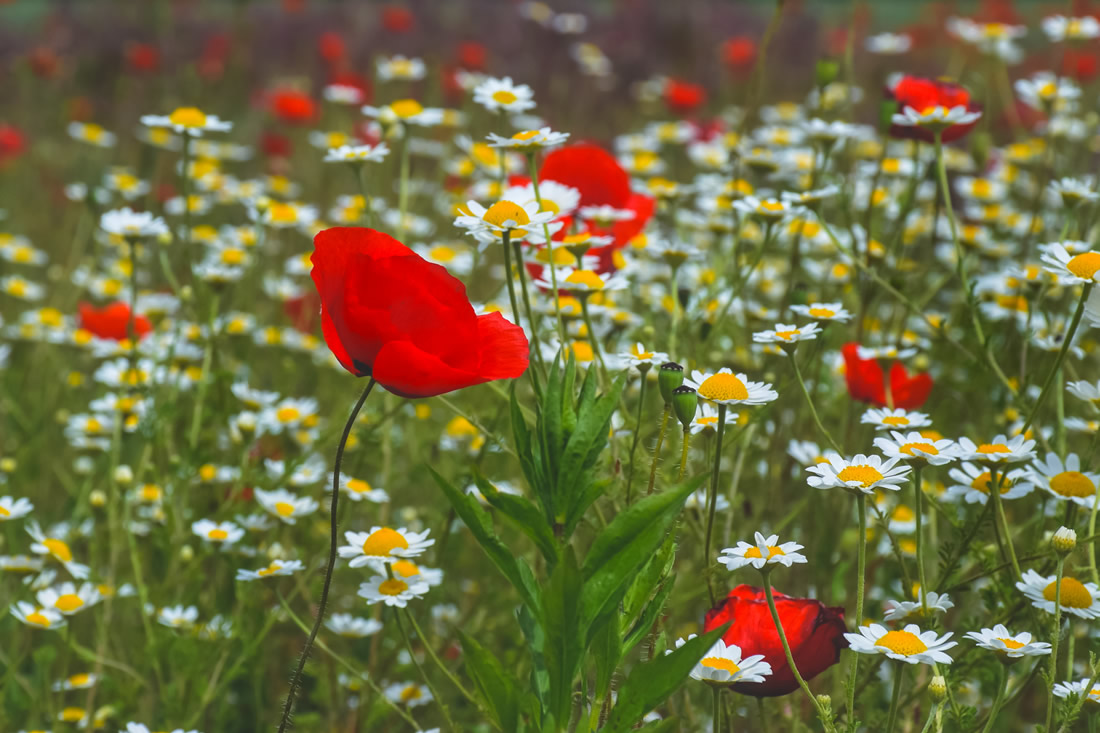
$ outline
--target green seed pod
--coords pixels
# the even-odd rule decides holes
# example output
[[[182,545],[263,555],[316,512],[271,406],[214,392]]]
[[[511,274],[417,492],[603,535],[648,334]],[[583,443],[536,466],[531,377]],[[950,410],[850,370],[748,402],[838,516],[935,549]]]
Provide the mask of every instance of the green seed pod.
[[[675,414],[680,421],[685,430],[688,429],[696,414],[698,403],[698,396],[695,389],[688,386],[682,385],[673,390],[672,403]]]
[[[816,81],[818,85],[823,87],[835,81],[839,72],[839,65],[836,60],[827,58],[817,61],[815,71]]]
[[[672,403],[674,390],[683,384],[684,380],[684,371],[682,366],[674,362],[666,362],[659,367],[658,382],[660,391],[666,405]]]

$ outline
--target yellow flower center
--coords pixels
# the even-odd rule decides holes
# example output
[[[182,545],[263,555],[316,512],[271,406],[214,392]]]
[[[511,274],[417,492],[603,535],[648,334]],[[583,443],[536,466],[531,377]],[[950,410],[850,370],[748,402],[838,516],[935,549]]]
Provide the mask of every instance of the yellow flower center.
[[[992,476],[990,472],[987,471],[974,478],[971,484],[971,488],[986,494],[990,492]],[[1012,488],[1014,481],[1005,476],[1001,478],[1000,494],[1004,494]]]
[[[277,419],[281,422],[285,423],[297,420],[300,416],[300,412],[296,407],[288,406],[279,409],[276,414]]]
[[[379,592],[385,595],[396,596],[406,591],[410,587],[407,583],[401,580],[395,579],[388,579],[379,584]]]
[[[900,159],[894,158],[888,158],[883,161],[882,166],[883,172],[890,174],[896,174],[900,171],[901,165]]]
[[[205,126],[207,120],[206,115],[197,108],[193,107],[182,107],[176,109],[169,117],[170,122],[175,125],[193,128],[200,128]]]
[[[512,140],[523,141],[527,141],[531,140],[539,135],[539,130],[526,130],[517,133],[512,136]]]
[[[1007,453],[1011,452],[1007,445],[1003,444],[982,444],[977,448],[977,452],[981,454],[988,454]]]
[[[808,310],[810,316],[817,318],[833,318],[837,313],[831,309],[822,307],[813,307]]]
[[[438,262],[450,262],[455,258],[456,254],[454,250],[444,245],[437,245],[429,250],[429,257]]]
[[[589,270],[576,270],[569,275],[564,282],[582,286],[586,289],[593,290],[598,290],[603,288],[604,282],[600,276],[594,272]]]
[[[407,702],[421,697],[422,693],[418,686],[414,685],[409,685],[402,690],[400,694],[400,698],[402,702]]]
[[[61,719],[68,722],[73,722],[78,721],[84,718],[85,714],[84,708],[76,707],[68,707],[63,709],[60,715]]]
[[[211,464],[205,464],[199,468],[199,473],[200,479],[208,482],[213,480],[216,476],[217,468]]]
[[[985,179],[976,179],[972,185],[972,195],[981,198],[987,198],[991,196],[993,191],[993,187],[991,182]]]
[[[1074,275],[1082,279],[1091,280],[1100,269],[1100,253],[1090,251],[1075,256],[1068,261],[1066,265],[1067,269]]]
[[[515,103],[518,99],[517,95],[511,91],[507,90],[499,90],[493,93],[491,98],[496,102],[502,105],[509,105]]]
[[[695,423],[705,426],[709,426],[716,425],[718,421],[717,416],[702,416],[696,418]]]
[[[78,595],[70,593],[71,594],[64,594],[59,596],[54,605],[59,611],[66,612],[74,611],[84,606],[84,601]]]
[[[1020,642],[1010,638],[1003,638],[997,637],[997,640],[1001,641],[1009,650],[1014,650],[1022,648],[1024,644]]]
[[[399,548],[405,551],[409,547],[408,542],[402,534],[388,527],[384,527],[373,532],[363,544],[362,550],[365,555],[383,557],[390,556],[393,550]]]
[[[209,531],[207,536],[210,540],[217,541],[225,541],[228,537],[228,533],[225,529],[216,528]]]
[[[5,518],[10,517],[11,514],[10,511],[2,506],[0,506],[0,517],[4,517]]]
[[[786,341],[790,341],[792,339],[796,336],[800,334],[800,330],[797,329],[793,330],[778,331],[774,333],[777,337]]]
[[[274,223],[289,224],[297,221],[297,210],[293,205],[280,202],[274,202],[270,205],[269,212],[270,220]]]
[[[363,493],[371,491],[371,487],[369,483],[361,479],[350,479],[347,481],[346,488],[350,491],[356,493]]]
[[[698,391],[699,395],[705,398],[718,401],[737,400],[746,400],[750,397],[747,388],[740,378],[730,373],[719,373],[709,377],[700,384]]]
[[[776,213],[784,211],[784,205],[779,201],[761,201],[758,208],[761,212],[770,213]]]
[[[845,482],[854,481],[859,482],[863,488],[867,488],[884,478],[883,474],[874,467],[867,465],[853,465],[845,468],[836,475],[840,480]]]
[[[882,419],[883,424],[894,426],[906,426],[910,424],[910,420],[904,416],[888,416]]]
[[[745,551],[744,557],[749,558],[762,558],[763,556],[759,548],[754,546]],[[772,559],[773,557],[785,555],[785,553],[779,546],[768,546],[768,560]]]
[[[570,350],[574,358],[579,362],[584,363],[591,362],[595,357],[591,344],[585,341],[576,341],[571,345]]]
[[[899,505],[893,513],[893,520],[900,522],[905,522],[912,521],[915,517],[914,511],[907,506],[903,505]]]
[[[36,611],[26,616],[26,620],[28,623],[47,628],[51,625],[50,619],[38,611]]]
[[[1092,596],[1086,587],[1079,580],[1065,576],[1062,580],[1059,600],[1062,607],[1070,608],[1089,608],[1093,602]],[[1056,591],[1056,582],[1052,582],[1043,590],[1043,597],[1048,601],[1054,602]]]
[[[392,569],[395,574],[406,578],[421,574],[420,573],[418,566],[407,560],[400,560],[393,563]]]
[[[277,502],[274,506],[278,515],[282,517],[289,517],[293,515],[295,511],[295,508],[293,504],[286,502]]]
[[[1096,489],[1091,479],[1082,473],[1073,471],[1067,471],[1056,475],[1050,479],[1050,488],[1056,494],[1069,497],[1085,497],[1092,496],[1096,493]]]
[[[900,447],[900,451],[908,455],[914,455],[914,449],[924,453],[932,455],[938,455],[938,451],[935,446],[929,443],[906,443]]]
[[[257,570],[257,574],[262,577],[266,577],[275,573],[279,571],[282,567],[280,563],[276,562],[272,562],[269,566],[258,571]]]
[[[909,656],[925,652],[928,648],[917,635],[907,631],[892,630],[888,632],[877,641],[875,646],[882,647],[900,655]]]
[[[41,542],[53,556],[64,563],[71,562],[73,558],[72,553],[68,545],[62,540],[53,538],[49,538]]]
[[[530,219],[523,207],[511,201],[501,200],[492,205],[486,212],[483,218],[486,222],[502,228],[512,228],[529,224]]]
[[[706,657],[700,663],[702,666],[713,669],[724,670],[732,676],[741,670],[739,666],[731,660],[721,657]]]
[[[415,100],[409,99],[404,99],[393,102],[390,106],[391,111],[399,118],[406,119],[420,114],[423,110],[423,106]]]
[[[86,685],[90,680],[90,675],[87,673],[82,673],[71,676],[67,680],[72,687],[80,687]]]

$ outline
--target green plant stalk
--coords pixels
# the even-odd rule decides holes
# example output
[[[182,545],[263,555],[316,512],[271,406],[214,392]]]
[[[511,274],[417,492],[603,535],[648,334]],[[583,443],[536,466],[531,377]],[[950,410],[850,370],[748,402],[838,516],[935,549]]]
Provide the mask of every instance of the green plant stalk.
[[[355,162],[350,164],[357,182],[360,193],[363,199],[363,207],[362,220],[365,226],[371,226],[373,213],[371,209],[371,198],[368,194],[366,176],[366,170],[367,166],[362,162]]]
[[[1033,423],[1039,411],[1048,395],[1058,373],[1062,367],[1063,362],[1072,342],[1082,317],[1087,299],[1093,287],[1093,283],[1089,283],[1084,286],[1069,328],[1066,334],[1055,362],[1048,374],[1041,392],[1026,421],[1019,434],[1024,435]]]
[[[862,623],[865,586],[866,560],[866,531],[867,527],[866,504],[866,496],[862,491],[856,495],[859,531],[857,546],[857,580],[855,626],[858,631]],[[849,669],[847,711],[848,726],[850,730],[854,730],[854,710],[855,694],[859,661],[859,654],[852,651],[852,659]]]
[[[505,281],[513,317],[518,322],[521,312],[519,307],[514,285],[512,258],[512,254],[510,244],[511,230],[506,230],[502,233],[503,249],[503,253],[505,265]],[[532,330],[534,330],[534,324],[529,320]]]
[[[940,705],[934,702],[930,708],[928,717],[920,733],[929,733],[932,729],[935,720],[936,720]]]
[[[923,542],[922,538],[923,528],[923,492],[921,475],[923,468],[923,461],[918,461],[914,466],[913,479],[915,496],[914,496],[916,528],[916,557],[920,587],[919,591],[922,617],[928,618],[927,596],[929,591],[926,580],[923,553]]]
[[[566,343],[566,333],[561,312],[560,297],[557,280],[554,244],[550,234],[548,225],[543,224],[543,232],[548,250],[549,260],[548,268],[550,271],[554,305],[559,337],[562,344]],[[536,163],[534,151],[528,154],[529,170],[535,197],[541,212],[542,201],[539,189],[538,169]]]
[[[465,688],[454,674],[446,667],[438,656],[435,650],[429,643],[427,638],[413,616],[406,607],[403,611],[412,628],[415,635],[419,638],[428,654],[435,664],[467,700],[482,710],[482,707],[478,699]]]
[[[721,733],[722,729],[721,712],[721,701],[720,696],[721,688],[716,685],[712,685],[713,707],[713,733]]]
[[[887,722],[886,732],[891,733],[895,730],[897,719],[901,687],[904,669],[901,662],[895,662],[895,676]]]
[[[676,357],[677,343],[677,335],[681,317],[678,293],[678,266],[672,266],[670,276],[670,295],[672,303],[672,314],[669,337],[669,357],[675,359]]]
[[[1006,672],[1004,664],[998,664],[998,674],[997,691],[993,702],[991,706],[988,718],[985,725],[982,730],[982,733],[992,733],[995,720],[1003,701],[1007,685],[1008,676]]]
[[[713,536],[713,527],[716,510],[716,503],[720,473],[722,446],[727,408],[727,404],[722,403],[718,404],[718,413],[717,432],[712,477],[709,488],[706,526],[704,544],[704,563],[706,583],[710,600],[712,607],[716,602],[716,596],[713,585],[713,565],[715,561],[711,555],[711,547]]]
[[[543,359],[541,347],[540,332],[533,314],[528,288],[527,275],[522,249],[521,242],[516,241],[512,243],[516,260],[525,312],[531,331],[534,342],[534,359],[538,371],[531,374],[533,384],[536,394],[541,397],[542,392],[539,375],[546,376],[546,369]],[[515,317],[518,321],[518,313]]]
[[[678,481],[682,481],[684,476],[687,462],[690,439],[691,434],[690,427],[685,426],[683,430],[682,450],[681,455],[678,477]]]
[[[786,351],[792,366],[793,370],[802,392],[805,398],[813,419],[819,431],[828,442],[830,446],[839,454],[843,453],[838,443],[824,426],[814,405],[810,394],[805,383],[793,351]]]
[[[991,483],[990,498],[993,503],[995,516],[994,520],[998,525],[1003,536],[1006,551],[1014,573],[1016,580],[1023,578],[1007,523],[1000,491],[1001,484],[1004,479],[1004,472],[998,475],[995,467],[991,467]]]
[[[1088,533],[1090,537],[1095,536],[1098,510],[1100,510],[1100,494],[1094,493],[1094,500],[1092,509],[1090,515],[1088,527]],[[1096,542],[1090,544],[1088,552],[1089,556],[1089,567],[1094,582],[1100,584],[1100,572],[1098,572],[1096,553]]]
[[[649,363],[639,365],[641,379],[638,402],[635,418],[635,427],[629,455],[629,466],[627,474],[627,481],[626,504],[630,506],[632,495],[632,484],[635,465],[635,457],[641,431],[641,423],[645,400],[649,372],[652,367]]]
[[[406,229],[406,217],[408,209],[408,188],[410,172],[409,139],[409,131],[406,125],[402,141],[402,148],[400,158],[399,199],[399,214],[398,235],[403,237]]]
[[[659,456],[666,433],[667,425],[671,412],[671,405],[666,403],[663,413],[657,441],[651,462],[649,482],[647,492],[647,496],[652,494],[654,489]]]
[[[589,312],[588,301],[588,295],[583,293],[579,299],[581,304],[583,317],[588,335],[588,339],[600,368],[600,372],[603,378],[605,385],[609,382],[609,378],[599,342],[598,338],[593,327]]]
[[[1051,683],[1057,679],[1057,661],[1061,631],[1061,588],[1064,571],[1065,557],[1060,557],[1057,563],[1054,605],[1054,628],[1051,640],[1051,648],[1049,672]],[[1050,731],[1053,714],[1054,696],[1052,686],[1047,692],[1047,701],[1044,730]]]

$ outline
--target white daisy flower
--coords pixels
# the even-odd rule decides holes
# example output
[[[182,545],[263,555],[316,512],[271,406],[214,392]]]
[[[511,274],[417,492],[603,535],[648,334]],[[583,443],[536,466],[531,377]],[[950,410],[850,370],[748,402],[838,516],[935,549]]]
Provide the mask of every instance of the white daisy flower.
[[[90,571],[89,567],[74,561],[71,549],[65,540],[52,536],[47,536],[36,521],[30,520],[25,529],[34,541],[30,548],[31,552],[42,555],[49,555],[63,564],[72,576],[77,579],[83,579],[87,577]]]
[[[429,688],[412,681],[401,683],[394,683],[387,686],[383,691],[386,698],[392,702],[410,707],[415,707],[425,705],[431,702],[433,698]]]
[[[884,620],[889,622],[896,621],[902,621],[911,616],[930,616],[935,613],[944,613],[955,606],[947,594],[939,594],[935,592],[928,592],[922,606],[921,600],[913,601],[903,601],[887,600],[884,605]],[[926,606],[927,614],[923,611]],[[919,593],[924,594],[923,589]]]
[[[28,499],[22,497],[15,499],[9,496],[0,496],[0,522],[18,519],[28,514],[33,510],[34,506]]]
[[[833,452],[826,454],[826,461],[806,468],[811,475],[806,480],[811,487],[822,489],[840,487],[870,495],[877,489],[900,490],[902,484],[908,480],[911,468],[895,458],[884,460],[879,456],[859,454],[848,460]]]
[[[254,571],[245,569],[237,569],[236,581],[253,581],[271,577],[291,575],[304,567],[302,561],[298,560],[285,561],[276,559],[271,561],[268,566]]]
[[[135,212],[128,208],[104,212],[100,218],[100,228],[104,231],[114,235],[131,238],[144,237],[158,237],[168,235],[170,231],[163,219],[148,212]]]
[[[491,133],[487,137],[490,147],[523,151],[554,147],[564,144],[571,137],[569,133],[556,132],[549,127],[542,127],[537,129],[529,129],[518,132],[509,137],[504,137]]]
[[[558,289],[569,291],[577,297],[597,292],[603,292],[626,289],[631,284],[622,274],[601,275],[592,270],[565,267],[556,269],[555,275]],[[548,270],[544,270],[544,274],[534,281],[534,286],[552,291],[555,283]]]
[[[1064,683],[1055,683],[1052,689],[1054,696],[1061,698],[1067,698],[1072,694],[1094,703],[1100,703],[1100,684],[1094,685],[1091,690],[1088,689],[1090,680],[1089,678],[1083,678],[1077,681],[1068,681]]]
[[[1094,39],[1100,37],[1100,20],[1092,16],[1068,17],[1059,14],[1043,18],[1041,25],[1043,31],[1052,42],[1060,42],[1066,39],[1081,40]]]
[[[723,368],[714,374],[694,369],[690,379],[685,379],[685,384],[696,389],[700,397],[717,404],[734,405],[738,404],[759,405],[773,401],[778,398],[778,394],[769,383],[747,381],[747,376],[743,373],[734,374],[730,368]]]
[[[1032,634],[1028,632],[1012,635],[1003,624],[998,624],[991,628],[984,628],[977,632],[967,632],[963,635],[976,643],[979,647],[1001,653],[1007,657],[1013,659],[1025,657],[1047,655],[1051,653],[1051,647],[1049,643],[1032,641]]]
[[[884,32],[870,36],[865,41],[865,47],[868,52],[881,55],[897,55],[907,53],[912,45],[912,39],[909,35]]]
[[[972,461],[983,465],[1008,464],[1029,461],[1035,457],[1035,441],[1027,439],[1024,435],[1017,435],[1009,438],[1000,433],[990,443],[976,444],[967,437],[963,437],[958,440],[959,455],[962,460]]]
[[[916,354],[918,350],[911,348],[906,348],[900,349],[895,346],[867,346],[859,345],[857,349],[857,355],[860,360],[874,359],[901,360],[909,358]]]
[[[117,136],[113,133],[94,123],[86,123],[72,120],[67,127],[67,132],[73,139],[91,144],[97,147],[106,148],[114,147],[117,142]]]
[[[1063,576],[1059,596],[1061,611],[1085,619],[1092,619],[1100,617],[1100,588],[1094,582],[1084,583],[1070,576]],[[1051,614],[1055,613],[1056,575],[1045,576],[1039,575],[1036,571],[1029,569],[1023,573],[1022,579],[1015,584],[1032,602],[1035,607]]]
[[[1094,406],[1100,408],[1100,382],[1090,382],[1083,380],[1067,383],[1066,388],[1069,393],[1077,398],[1090,403]]]
[[[381,57],[376,60],[376,68],[378,76],[381,81],[403,80],[408,81],[414,81],[424,79],[426,72],[426,64],[421,58],[410,58],[403,55],[396,55],[391,57]]]
[[[328,149],[324,158],[324,162],[346,162],[350,163],[379,162],[384,160],[390,151],[386,143],[383,142],[373,146],[364,144],[354,145],[347,144]]]
[[[988,501],[991,489],[991,472],[986,468],[970,462],[963,462],[959,467],[950,469],[949,476],[956,483],[948,487],[945,495],[946,499],[954,501],[961,499],[970,504],[984,504]],[[1002,500],[1016,499],[1025,496],[1031,492],[1034,486],[1026,480],[1026,470],[1018,467],[998,476],[1000,496]]]
[[[298,517],[308,515],[316,512],[320,504],[310,496],[298,496],[282,488],[271,491],[267,491],[257,488],[254,492],[255,497],[263,508],[287,524],[294,524]]]
[[[807,559],[797,551],[804,547],[794,542],[778,543],[778,535],[774,534],[766,537],[761,532],[756,532],[754,537],[755,545],[740,540],[735,547],[721,550],[717,561],[732,571],[748,565],[760,570],[766,565],[781,564],[788,568],[795,563],[806,563]]]
[[[515,84],[509,76],[501,79],[493,78],[487,78],[480,82],[473,90],[473,101],[491,112],[502,112],[515,113],[524,112],[535,107],[533,90],[527,85],[523,84],[519,85]]]
[[[90,673],[77,673],[70,676],[63,680],[54,683],[52,689],[57,691],[83,689],[87,689],[95,685],[99,678],[97,675]]]
[[[143,115],[141,121],[143,125],[153,128],[169,128],[178,133],[199,137],[205,132],[218,132],[227,131],[232,128],[232,122],[220,120],[217,116],[206,114],[194,107],[183,107],[175,109],[169,116]]]
[[[705,401],[700,403],[690,426],[690,431],[692,436],[705,431],[716,431],[718,427],[719,417],[719,411],[717,407]],[[736,424],[740,414],[727,411],[724,424],[728,426]],[[720,501],[723,497],[719,496]]]
[[[841,303],[837,302],[829,303],[813,303],[806,305],[791,305],[791,310],[795,313],[808,318],[812,318],[821,321],[830,321],[847,322],[852,318],[852,314],[845,309]]]
[[[895,113],[890,120],[896,125],[908,127],[922,127],[934,129],[938,128],[943,129],[957,125],[966,125],[977,121],[982,115],[981,111],[968,111],[967,107],[961,105],[954,107],[936,106],[920,111],[908,106],[904,107],[900,113]]]
[[[951,664],[952,659],[944,652],[958,643],[950,640],[952,633],[947,633],[940,637],[932,630],[922,632],[918,625],[910,624],[902,630],[889,630],[881,625],[873,623],[859,628],[859,633],[848,633],[844,634],[853,652],[865,654],[883,654],[892,659],[911,664]]]
[[[610,226],[618,222],[630,221],[637,217],[637,212],[631,209],[621,209],[608,205],[580,207],[577,214],[581,219],[594,223],[602,227]]]
[[[434,544],[434,539],[428,539],[429,530],[417,533],[403,527],[398,529],[375,526],[368,532],[344,532],[349,545],[339,547],[339,556],[350,560],[350,567],[360,567],[372,562],[391,563],[399,559],[415,557],[421,554],[430,546]]]
[[[1057,276],[1060,281],[1085,284],[1098,282],[1097,276],[1100,271],[1100,252],[1088,250],[1077,254],[1071,254],[1062,241],[1040,246],[1041,260],[1045,266],[1045,270]]]
[[[466,213],[459,215],[454,222],[455,226],[465,229],[481,241],[500,241],[507,231],[515,242],[523,238],[532,243],[544,243],[543,227],[551,224],[556,214],[548,211],[540,211],[537,202],[529,201],[522,205],[503,199],[493,204],[487,209],[475,201],[468,201],[465,208]],[[555,223],[549,227],[551,234],[560,229],[561,223]]]
[[[425,108],[418,101],[411,99],[401,99],[381,107],[367,105],[360,108],[363,114],[376,119],[384,125],[390,126],[400,123],[409,124],[424,127],[433,127],[444,121],[444,110],[437,108]]]
[[[556,218],[565,217],[575,212],[579,205],[580,199],[580,191],[573,187],[562,184],[552,180],[539,181],[539,197],[535,196],[534,184],[529,183],[522,186],[512,186],[504,190],[501,196],[502,200],[513,201],[523,206],[533,201],[541,200],[540,212],[553,212]]]
[[[724,686],[742,682],[763,682],[766,677],[772,674],[772,669],[769,663],[765,662],[763,655],[755,655],[743,658],[740,647],[733,645],[727,645],[720,638],[707,652],[703,659],[698,662],[689,674],[692,679]],[[696,634],[691,634],[686,639],[680,638],[675,641],[675,648],[679,649],[688,641],[695,638]],[[673,650],[667,649],[664,654],[671,654]]]
[[[367,600],[368,604],[381,602],[388,606],[402,608],[406,607],[409,601],[421,597],[428,592],[430,588],[428,584],[422,580],[414,580],[410,581],[378,575],[361,584],[357,595]]]
[[[891,431],[890,438],[876,437],[873,444],[889,458],[896,458],[906,462],[936,465],[944,465],[957,459],[957,449],[953,441],[946,439],[928,439],[918,432],[906,433]]]
[[[60,612],[53,609],[38,607],[28,602],[18,601],[10,609],[11,614],[24,624],[45,629],[57,629],[65,626],[67,622]]]
[[[187,630],[193,628],[198,618],[199,613],[197,607],[191,606],[177,605],[173,606],[160,608],[155,610],[154,614],[158,623],[171,628]]]
[[[816,322],[799,328],[792,324],[781,324],[776,324],[775,330],[767,330],[753,333],[753,341],[757,343],[766,343],[789,344],[816,339],[821,330]]]
[[[1100,481],[1100,474],[1081,471],[1081,461],[1077,454],[1073,453],[1068,454],[1064,462],[1055,452],[1049,452],[1044,460],[1036,459],[1033,464],[1026,469],[1025,479],[1036,487],[1046,490],[1060,500],[1069,500],[1086,508],[1092,508],[1097,496],[1097,486]]]
[[[245,534],[244,530],[231,522],[217,522],[207,519],[202,519],[192,523],[192,533],[208,542],[224,546],[229,546],[239,541]]]
[[[932,424],[928,415],[920,412],[912,412],[899,408],[892,409],[888,408],[871,408],[864,412],[859,421],[863,424],[870,424],[875,426],[877,430],[887,430],[905,428],[911,429],[928,427]]]
[[[43,589],[36,594],[36,599],[41,607],[54,610],[64,615],[69,616],[94,605],[100,600],[101,596],[96,586],[86,582],[77,587],[70,581],[57,586]]]
[[[341,636],[349,638],[362,638],[376,633],[383,628],[383,624],[376,619],[356,617],[346,613],[337,613],[326,618],[324,624],[328,629]]]
[[[390,500],[388,493],[383,488],[375,488],[365,480],[351,477],[343,473],[340,478],[340,488],[348,498],[356,502],[364,500],[374,503],[384,503]]]
[[[758,217],[767,222],[776,222],[796,213],[803,212],[802,208],[778,198],[766,198],[762,199],[752,195],[748,195],[733,202],[733,206],[739,211],[744,214]]]
[[[671,360],[665,352],[648,351],[641,342],[634,342],[627,352],[619,354],[625,363],[641,368],[647,365],[650,367],[658,366]]]

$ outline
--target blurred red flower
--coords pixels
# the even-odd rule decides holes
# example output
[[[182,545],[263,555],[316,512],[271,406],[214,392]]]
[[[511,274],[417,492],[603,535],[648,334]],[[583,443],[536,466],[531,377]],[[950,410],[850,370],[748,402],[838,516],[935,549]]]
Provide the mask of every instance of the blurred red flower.
[[[484,70],[486,64],[488,52],[484,45],[476,42],[464,42],[459,44],[456,55],[457,62],[460,67],[467,70],[473,70],[477,71]]]
[[[322,58],[329,64],[334,64],[342,61],[346,56],[346,45],[343,39],[339,33],[335,31],[326,31],[319,36],[318,41],[318,51]]]
[[[51,78],[55,77],[60,73],[61,67],[61,58],[57,53],[46,47],[39,47],[31,51],[28,55],[28,62],[34,74],[41,78]]]
[[[123,302],[116,302],[100,308],[86,302],[80,302],[78,308],[80,328],[90,332],[98,338],[120,341],[129,337],[128,330],[131,312],[129,305]],[[147,318],[138,313],[134,318],[134,330],[139,340],[152,330],[152,326]]]
[[[294,125],[308,125],[317,117],[317,105],[308,94],[293,89],[280,89],[270,94],[269,99],[270,108],[274,115],[284,122]]]
[[[706,93],[701,85],[670,78],[666,84],[664,92],[665,103],[670,109],[681,114],[691,112],[697,108],[706,101]]]
[[[1062,61],[1062,73],[1079,81],[1086,82],[1095,78],[1100,67],[1100,57],[1096,52],[1070,48],[1066,48],[1063,52]]]
[[[260,148],[266,157],[280,157],[285,158],[290,157],[293,147],[290,138],[283,134],[275,131],[265,131],[261,133],[260,142]]]
[[[898,113],[908,106],[920,113],[937,107],[953,108],[961,106],[970,111],[977,111],[981,108],[972,101],[970,93],[963,87],[954,83],[911,76],[903,76],[890,91],[898,106]],[[934,135],[931,130],[917,126],[895,125],[890,126],[890,134],[894,137],[914,139],[930,142],[934,140]],[[942,141],[947,142],[960,138],[968,133],[977,123],[977,121],[966,124],[955,124],[942,132]]]
[[[493,380],[520,377],[527,368],[529,345],[522,328],[504,319],[500,312],[476,316],[462,282],[450,275],[444,267],[428,262],[394,238],[372,229],[355,227],[335,227],[316,234],[311,275],[321,299],[322,332],[328,346],[343,367],[356,376],[370,376],[392,393],[411,398],[433,396]]]
[[[735,691],[757,697],[771,697],[785,695],[799,688],[788,665],[763,589],[740,584],[718,605],[707,612],[703,629],[707,631],[733,621],[723,638],[725,643],[739,646],[743,656],[762,655],[774,672],[761,683],[750,682],[732,685]],[[843,635],[846,630],[842,607],[827,607],[816,599],[795,598],[773,591],[777,611],[798,669],[805,680],[810,680],[838,662],[841,650],[848,647]]]
[[[406,8],[396,5],[388,5],[382,8],[381,17],[383,27],[390,32],[401,33],[406,32],[412,29],[415,22],[415,18],[412,12]]]
[[[725,64],[734,70],[741,71],[745,70],[752,66],[756,56],[757,48],[755,40],[746,36],[740,36],[726,40],[721,47],[721,56]]]
[[[19,156],[25,148],[26,144],[26,139],[22,132],[17,128],[8,124],[0,123],[0,165]]]
[[[606,206],[625,207],[631,193],[629,176],[612,155],[599,146],[591,143],[577,143],[559,148],[546,156],[539,173],[539,180],[553,180],[577,189],[581,192],[580,206]]]
[[[859,401],[866,402],[882,407],[887,405],[882,367],[877,359],[861,359],[858,354],[859,344],[850,341],[841,348],[845,363],[845,376],[850,396]],[[890,371],[891,394],[894,407],[908,410],[919,408],[927,399],[934,384],[930,375],[921,373],[910,377],[904,367],[895,360]]]
[[[153,44],[134,42],[126,45],[125,55],[127,64],[132,71],[143,73],[150,73],[155,71],[159,68],[160,60],[160,53]]]

